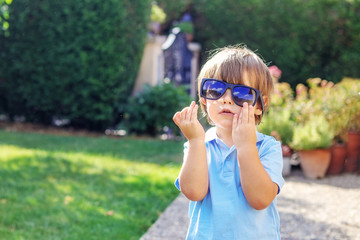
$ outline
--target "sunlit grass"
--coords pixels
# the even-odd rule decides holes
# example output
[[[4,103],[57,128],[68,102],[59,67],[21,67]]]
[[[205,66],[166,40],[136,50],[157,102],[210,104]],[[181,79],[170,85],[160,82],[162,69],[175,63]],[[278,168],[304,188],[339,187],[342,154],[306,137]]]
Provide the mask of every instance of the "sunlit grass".
[[[173,182],[179,172],[182,153],[182,142],[132,139],[127,138],[119,139],[55,136],[40,134],[20,133],[0,131],[0,239],[138,239],[157,218],[159,213],[177,196],[178,192],[173,186]]]

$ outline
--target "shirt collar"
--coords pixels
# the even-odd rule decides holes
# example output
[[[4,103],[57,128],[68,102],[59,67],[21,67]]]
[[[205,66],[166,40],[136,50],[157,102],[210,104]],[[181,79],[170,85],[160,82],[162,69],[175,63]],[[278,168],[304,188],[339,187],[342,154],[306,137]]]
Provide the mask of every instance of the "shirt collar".
[[[205,138],[205,142],[209,142],[214,140],[218,140],[220,138],[218,138],[216,133],[216,129],[217,128],[214,127],[210,128],[210,129],[206,131]],[[257,131],[257,128],[256,130],[257,142],[259,142],[263,140],[264,139],[264,135],[261,133]]]

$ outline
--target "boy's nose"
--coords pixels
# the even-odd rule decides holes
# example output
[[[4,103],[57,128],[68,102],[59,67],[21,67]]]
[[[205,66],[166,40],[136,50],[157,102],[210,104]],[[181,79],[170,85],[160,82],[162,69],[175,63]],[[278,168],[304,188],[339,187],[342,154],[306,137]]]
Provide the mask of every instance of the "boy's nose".
[[[233,104],[233,100],[231,94],[231,89],[227,89],[223,96],[222,95],[221,99],[224,104]]]

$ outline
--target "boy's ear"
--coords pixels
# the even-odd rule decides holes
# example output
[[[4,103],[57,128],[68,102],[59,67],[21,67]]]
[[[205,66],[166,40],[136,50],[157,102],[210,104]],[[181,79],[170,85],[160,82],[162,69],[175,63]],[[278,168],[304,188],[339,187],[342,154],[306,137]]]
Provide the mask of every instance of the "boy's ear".
[[[206,105],[206,99],[202,97],[201,96],[200,101],[201,103],[205,105]]]
[[[262,109],[260,105],[260,104],[255,105],[257,106],[254,113],[256,114],[254,115],[261,115],[262,113]],[[263,96],[264,109],[265,107],[268,103],[269,99],[267,96]]]

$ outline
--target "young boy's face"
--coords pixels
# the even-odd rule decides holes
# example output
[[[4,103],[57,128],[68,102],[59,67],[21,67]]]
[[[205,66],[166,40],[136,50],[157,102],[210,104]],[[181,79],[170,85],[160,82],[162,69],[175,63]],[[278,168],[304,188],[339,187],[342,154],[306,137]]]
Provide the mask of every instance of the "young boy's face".
[[[233,118],[234,114],[240,114],[241,108],[243,108],[234,103],[231,95],[231,91],[229,88],[224,95],[218,99],[216,100],[210,100],[202,98],[201,101],[204,101],[205,106],[206,104],[206,109],[208,116],[212,122],[216,127],[226,129],[230,129],[232,128]]]
[[[217,128],[230,129],[232,128],[234,114],[240,114],[242,107],[235,103],[232,96],[231,89],[227,89],[223,96],[222,95],[219,99],[213,100],[206,99],[201,97],[201,102],[206,105],[206,109],[208,116],[212,122]],[[255,115],[261,115],[262,113],[261,106],[260,108],[258,102],[255,106]],[[249,80],[244,73],[242,85],[250,86]],[[264,100],[265,102],[266,96]]]

